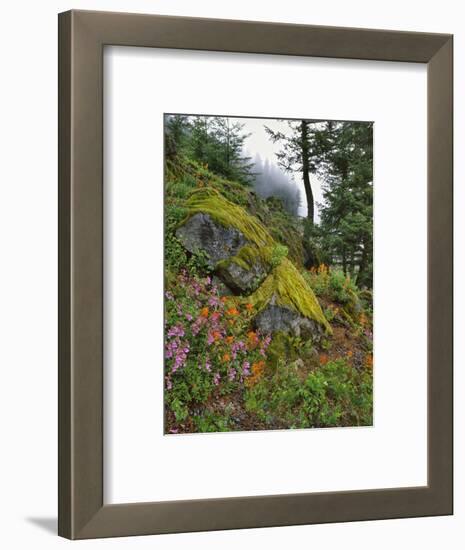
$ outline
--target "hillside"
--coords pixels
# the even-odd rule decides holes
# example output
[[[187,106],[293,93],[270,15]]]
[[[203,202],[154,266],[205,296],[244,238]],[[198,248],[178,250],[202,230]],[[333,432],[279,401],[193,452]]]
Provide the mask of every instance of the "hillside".
[[[165,186],[165,432],[173,433],[366,425],[372,424],[372,314],[371,291],[358,289],[352,280],[339,269],[321,264],[308,269],[303,245],[304,225],[302,220],[288,213],[280,200],[274,197],[262,199],[248,185],[216,175],[208,167],[183,155],[174,155],[166,161]]]

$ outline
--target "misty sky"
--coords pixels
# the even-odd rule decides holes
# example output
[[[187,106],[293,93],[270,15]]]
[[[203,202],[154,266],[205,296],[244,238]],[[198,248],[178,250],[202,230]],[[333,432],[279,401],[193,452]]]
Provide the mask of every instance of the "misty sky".
[[[264,128],[265,125],[276,131],[277,130],[281,131],[286,134],[290,131],[287,122],[284,120],[253,118],[238,118],[230,117],[231,123],[238,122],[244,124],[244,133],[251,133],[250,137],[246,139],[245,146],[248,155],[253,159],[258,152],[263,161],[267,158],[270,163],[277,165],[276,153],[280,150],[280,143],[273,144]],[[311,174],[310,179],[315,201],[315,221],[319,222],[320,218],[319,213],[318,203],[323,202],[321,182],[317,177]],[[292,176],[300,191],[301,204],[298,212],[300,216],[306,216],[307,212],[307,208],[304,188],[301,174],[297,173]]]

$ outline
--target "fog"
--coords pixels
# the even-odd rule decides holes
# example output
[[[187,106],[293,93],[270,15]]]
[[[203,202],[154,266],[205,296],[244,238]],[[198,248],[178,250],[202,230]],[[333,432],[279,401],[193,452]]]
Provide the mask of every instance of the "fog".
[[[266,160],[282,172],[284,171],[277,164],[276,154],[281,148],[280,143],[273,143],[264,129],[265,125],[275,131],[280,131],[287,135],[291,132],[290,131],[286,120],[254,118],[229,117],[232,122],[238,122],[244,125],[243,132],[252,134],[245,140],[246,153],[253,161],[258,155],[264,164]],[[298,215],[304,217],[307,215],[307,207],[304,187],[302,177],[300,173],[296,173],[292,174],[284,173],[291,186],[294,181],[300,192],[300,204],[298,208]],[[315,202],[315,223],[320,221],[319,203],[323,202],[322,188],[321,181],[314,175],[310,175],[311,184]]]

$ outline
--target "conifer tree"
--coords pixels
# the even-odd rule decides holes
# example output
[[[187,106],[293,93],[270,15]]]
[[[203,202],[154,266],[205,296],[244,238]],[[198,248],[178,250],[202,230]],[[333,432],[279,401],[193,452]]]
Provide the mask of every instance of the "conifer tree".
[[[319,141],[322,147],[322,161],[319,166],[319,176],[324,182],[324,202],[321,206],[321,224],[319,230],[321,238],[321,246],[329,263],[339,263],[345,273],[356,277],[358,286],[372,287],[373,239],[372,217],[373,213],[373,128],[371,123],[361,122],[327,122],[320,131]]]

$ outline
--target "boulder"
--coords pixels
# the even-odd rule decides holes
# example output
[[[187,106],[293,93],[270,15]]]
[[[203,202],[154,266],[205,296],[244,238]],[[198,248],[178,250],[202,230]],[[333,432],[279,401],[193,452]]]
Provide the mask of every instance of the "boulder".
[[[206,255],[210,267],[214,268],[219,261],[224,260],[236,255],[239,250],[248,242],[243,234],[237,229],[233,227],[226,227],[214,221],[210,215],[205,213],[197,213],[188,219],[185,224],[178,228],[176,232],[177,237],[188,251],[192,253],[196,253],[203,251]]]
[[[254,321],[255,326],[263,333],[272,333],[281,332],[304,338],[309,338],[313,341],[319,341],[324,334],[331,334],[331,329],[312,290],[295,267],[288,259],[284,258],[279,265],[275,267],[271,273],[249,299],[254,305],[257,311]]]
[[[217,272],[219,276],[229,288],[233,289],[236,294],[248,294],[260,286],[261,283],[267,275],[267,271],[263,269],[262,265],[255,265],[246,268],[232,260],[228,262],[222,263],[218,266]]]
[[[265,254],[261,253],[256,246],[246,245],[240,249],[236,255],[226,260],[220,261],[216,267],[216,271],[219,276],[229,288],[233,289],[236,294],[249,294],[254,291],[261,285],[272,269],[272,265]]]
[[[318,342],[324,334],[322,325],[307,317],[302,316],[295,310],[285,306],[274,304],[272,299],[269,304],[257,314],[254,320],[255,327],[263,333],[269,333],[282,332],[306,339],[310,338],[313,342]]]

